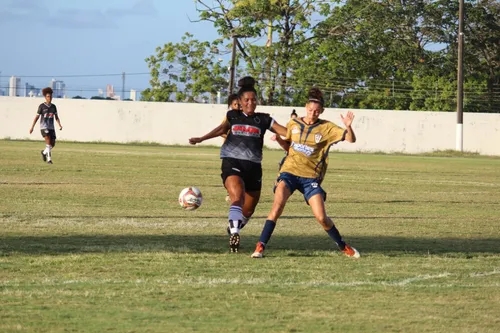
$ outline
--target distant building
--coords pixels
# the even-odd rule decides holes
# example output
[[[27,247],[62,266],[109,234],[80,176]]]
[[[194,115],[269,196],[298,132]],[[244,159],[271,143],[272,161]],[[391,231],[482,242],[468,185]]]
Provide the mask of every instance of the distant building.
[[[66,93],[66,90],[64,81],[63,81],[52,79],[49,84],[53,91],[53,97],[56,98],[61,98],[65,97]]]
[[[132,89],[130,91],[130,98],[132,101],[136,101],[137,99],[136,100],[137,96],[137,91]]]
[[[21,96],[21,78],[18,78],[14,76],[12,76],[9,81],[9,96],[13,97],[20,96]]]
[[[113,85],[108,84],[106,87],[106,97],[109,98],[114,98],[115,96],[114,88]]]
[[[30,85],[29,83],[25,83],[23,89],[23,91],[22,96],[27,97],[34,97],[40,94],[40,89],[35,87],[34,85]]]

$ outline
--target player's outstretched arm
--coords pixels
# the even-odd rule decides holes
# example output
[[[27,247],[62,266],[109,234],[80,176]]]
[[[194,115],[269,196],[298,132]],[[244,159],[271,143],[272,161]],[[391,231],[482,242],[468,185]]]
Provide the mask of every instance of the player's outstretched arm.
[[[286,139],[281,138],[281,136],[276,134],[271,137],[271,140],[276,141],[281,147],[281,148],[287,152],[289,151],[290,146],[290,142],[285,140]]]
[[[281,125],[275,121],[274,121],[272,126],[271,128],[273,132],[279,135],[286,137],[287,132],[287,128]]]
[[[351,126],[354,118],[354,114],[350,111],[346,114],[345,118],[341,113],[341,118],[346,128],[347,132],[345,139],[345,141],[351,142],[352,143],[356,142],[356,137],[354,132]]]
[[[218,126],[214,129],[208,133],[201,137],[194,137],[189,139],[189,143],[193,145],[200,143],[206,140],[220,136],[227,133],[229,129],[229,122],[226,121]]]
[[[30,135],[32,133],[35,126],[40,116],[40,115],[37,114],[34,119],[31,127],[29,131]]]

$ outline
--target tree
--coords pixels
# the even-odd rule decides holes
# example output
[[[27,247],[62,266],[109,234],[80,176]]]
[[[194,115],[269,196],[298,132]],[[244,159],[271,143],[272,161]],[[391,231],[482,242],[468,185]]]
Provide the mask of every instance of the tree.
[[[212,7],[203,0],[197,0],[198,9],[200,20],[212,22],[223,40],[230,41],[233,36],[239,36],[246,39],[267,36],[267,45],[256,45],[246,41],[236,40],[239,54],[245,63],[247,72],[256,78],[262,83],[261,92],[261,100],[266,104],[273,105],[276,101],[282,105],[289,103],[288,80],[295,65],[300,63],[299,59],[305,57],[303,44],[308,41],[308,34],[312,32],[312,15],[320,8],[314,0],[214,0]],[[278,40],[274,42],[274,35]]]
[[[493,0],[481,0],[477,1],[465,1],[465,16],[464,35],[465,39],[464,56],[464,66],[465,88],[464,110],[470,112],[500,112],[500,2]],[[432,2],[428,18],[431,27],[430,34],[435,42],[445,45],[441,58],[446,62],[443,71],[446,75],[454,75],[456,84],[456,76],[458,29],[457,15],[458,11],[458,3],[454,1],[439,0]]]
[[[153,55],[146,59],[151,72],[151,78],[150,82],[152,87],[142,92],[142,100],[153,101],[171,101],[174,93],[176,101],[187,101],[191,102],[208,94],[213,100],[217,93],[226,89],[228,80],[228,74],[226,68],[217,57],[217,51],[222,41],[206,42],[201,42],[193,38],[193,35],[186,33],[183,37],[181,43],[167,43],[162,47],[156,47],[156,55]]]
[[[227,74],[222,66],[216,68],[212,51],[232,45],[233,36],[238,36],[236,43],[240,76],[247,74],[254,76],[259,84],[260,101],[269,105],[304,104],[307,90],[313,85],[323,89],[328,106],[377,109],[454,111],[456,102],[458,2],[446,0],[333,0],[329,1],[293,0],[195,0],[200,21],[211,21],[221,38],[213,42],[200,42],[188,33],[180,44],[168,44],[157,50],[158,54],[147,59],[152,73],[152,88],[145,92],[146,100],[167,100],[175,91],[182,100],[213,93],[212,86],[224,89],[227,84]],[[466,0],[465,85],[465,111],[500,112],[500,2],[493,0]],[[262,38],[267,38],[265,45]]]
[[[310,56],[316,69],[302,66],[297,76],[297,85],[316,81],[318,86],[331,93],[330,102],[341,106],[392,109],[407,109],[412,101],[408,93],[411,89],[412,76],[426,66],[425,60],[433,57],[432,53],[425,48],[432,40],[425,34],[426,28],[427,1],[421,0],[395,1],[388,0],[376,1],[365,1],[353,0],[347,1],[341,6],[330,7],[326,17],[314,32],[318,38],[313,40]]]

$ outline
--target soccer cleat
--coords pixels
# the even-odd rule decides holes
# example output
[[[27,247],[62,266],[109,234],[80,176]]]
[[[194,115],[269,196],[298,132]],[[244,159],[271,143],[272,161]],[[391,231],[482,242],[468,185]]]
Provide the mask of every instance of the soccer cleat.
[[[263,258],[263,256],[264,248],[265,248],[263,243],[262,242],[258,242],[256,246],[256,248],[254,252],[251,256],[251,258]]]
[[[52,160],[50,160],[46,163],[50,164],[53,164]]]
[[[356,249],[352,247],[347,244],[346,243],[344,250],[342,251],[346,256],[354,258],[360,258],[360,254]]]
[[[239,234],[235,233],[237,234],[231,234],[230,237],[229,242],[230,248],[230,252],[235,253],[237,253],[240,245],[240,238]]]
[[[47,158],[46,153],[45,155],[43,150],[41,150],[41,153],[43,161],[46,162]]]

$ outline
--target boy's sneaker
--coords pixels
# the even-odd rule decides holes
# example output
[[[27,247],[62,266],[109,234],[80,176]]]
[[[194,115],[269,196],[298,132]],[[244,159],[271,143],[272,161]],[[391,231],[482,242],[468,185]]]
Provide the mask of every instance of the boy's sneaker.
[[[47,158],[47,156],[45,155],[43,150],[41,150],[41,153],[43,161],[46,162]]]
[[[264,248],[265,248],[263,243],[262,242],[258,242],[256,246],[256,248],[254,252],[251,256],[251,258],[263,258],[263,256]]]
[[[240,242],[240,238],[239,234],[235,233],[237,234],[231,234],[229,240],[230,252],[235,253],[237,253],[239,248]]]
[[[360,258],[360,253],[354,248],[347,244],[346,243],[344,250],[342,251],[346,256],[354,258]]]
[[[53,164],[52,160],[50,160],[46,163],[50,164]]]

